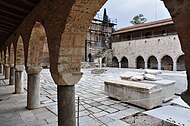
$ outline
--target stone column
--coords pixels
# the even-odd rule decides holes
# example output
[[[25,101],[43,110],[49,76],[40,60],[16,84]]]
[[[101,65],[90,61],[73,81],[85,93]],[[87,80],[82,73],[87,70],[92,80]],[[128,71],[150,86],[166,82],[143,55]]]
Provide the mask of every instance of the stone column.
[[[14,85],[15,83],[15,70],[14,65],[10,65],[10,74],[9,83],[10,85]]]
[[[177,63],[175,62],[173,62],[173,71],[177,71]]]
[[[148,63],[146,61],[145,63],[145,69],[149,68],[148,67]]]
[[[42,69],[42,67],[30,67],[28,68],[27,69],[28,78],[27,87],[27,108],[30,109],[35,109],[40,107],[40,73]]]
[[[58,102],[58,126],[76,126],[76,121],[75,112],[76,114],[75,107],[75,86],[73,85],[68,85],[62,86],[64,85],[59,85],[57,86]]]
[[[162,62],[158,61],[158,70],[161,70],[161,63]]]
[[[16,94],[21,93],[24,91],[23,84],[23,72],[25,68],[24,65],[15,65],[15,92]]]
[[[3,73],[3,67],[1,62],[0,65],[0,73]]]
[[[9,79],[10,77],[10,66],[7,64],[5,64],[5,79]]]
[[[57,85],[57,91],[58,109],[58,126],[76,126],[76,121],[75,112],[76,114],[75,107],[75,83],[76,85],[82,76],[82,73],[80,72],[67,73],[63,73],[59,72],[61,73],[51,73],[52,76],[54,80]]]

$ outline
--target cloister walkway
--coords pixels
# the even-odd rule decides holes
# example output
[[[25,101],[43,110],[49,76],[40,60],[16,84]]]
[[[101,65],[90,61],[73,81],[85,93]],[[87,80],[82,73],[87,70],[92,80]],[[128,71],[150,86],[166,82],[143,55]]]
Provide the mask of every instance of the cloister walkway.
[[[91,74],[91,69],[81,69],[84,74],[82,78],[76,86],[76,108],[77,106],[77,99],[79,95],[80,101],[80,119],[79,117],[80,126],[129,126],[127,123],[121,120],[123,118],[140,112],[144,112],[146,110],[124,103],[108,98],[104,93],[104,88],[103,81],[109,79],[114,79],[112,78],[118,79],[121,74],[127,71],[130,71],[130,69],[107,68],[107,73],[99,75]],[[14,94],[14,85],[9,85],[9,80],[4,80],[2,74],[0,74],[0,125],[5,126],[54,126],[58,125],[57,122],[57,88],[52,79],[48,69],[44,69],[41,73],[41,81],[40,96],[41,108],[37,109],[31,110],[26,109],[27,100],[26,85],[27,79],[24,73],[25,92],[20,94]],[[175,73],[170,72],[169,74],[178,79]],[[187,78],[181,74],[180,81]],[[183,88],[185,83],[178,88]],[[143,71],[141,70],[134,70],[137,71]]]

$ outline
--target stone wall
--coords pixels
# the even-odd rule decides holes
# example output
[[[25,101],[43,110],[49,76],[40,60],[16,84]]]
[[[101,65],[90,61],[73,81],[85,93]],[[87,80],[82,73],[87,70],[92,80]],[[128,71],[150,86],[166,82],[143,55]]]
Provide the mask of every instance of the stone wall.
[[[182,55],[183,55],[183,51],[182,53],[180,42],[177,35],[169,35],[171,36],[167,36],[151,38],[137,40],[127,41],[117,42],[113,43],[114,56],[118,58],[119,61],[121,61],[124,56],[127,58],[129,63],[128,63],[130,68],[136,68],[136,59],[138,56],[142,56],[144,58],[145,62],[148,62],[148,58],[151,56],[155,56],[156,57],[158,62],[161,62],[162,57],[163,57],[166,55],[170,56],[173,60],[173,62],[177,62],[177,58]]]

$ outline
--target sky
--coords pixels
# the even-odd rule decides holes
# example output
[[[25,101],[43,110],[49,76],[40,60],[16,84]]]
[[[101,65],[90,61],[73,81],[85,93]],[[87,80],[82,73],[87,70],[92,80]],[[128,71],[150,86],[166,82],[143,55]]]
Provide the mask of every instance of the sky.
[[[133,17],[139,14],[143,14],[146,19],[147,17],[147,22],[164,19],[169,18],[170,18],[170,15],[168,11],[165,7],[163,2],[160,0],[108,0],[106,4],[102,7],[98,13],[99,15],[103,15],[103,11],[105,7],[107,11],[107,15],[112,19],[117,19],[117,29],[129,26],[131,26],[130,21],[131,19],[132,21]]]

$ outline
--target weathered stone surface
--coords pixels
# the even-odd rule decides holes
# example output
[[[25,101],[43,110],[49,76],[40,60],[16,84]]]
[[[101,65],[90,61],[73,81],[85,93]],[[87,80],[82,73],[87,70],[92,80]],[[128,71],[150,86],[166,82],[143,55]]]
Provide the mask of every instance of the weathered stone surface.
[[[161,91],[162,89],[158,86],[154,84],[148,84],[140,82],[136,82],[121,80],[113,81],[113,80],[111,81],[106,81],[104,82],[105,86],[105,93],[109,96],[115,98],[124,102],[127,102],[144,108],[149,109],[153,108],[162,104],[162,97],[159,96],[162,96]]]
[[[39,74],[43,68],[40,66],[30,66],[29,68],[28,66],[26,70],[27,74]]]
[[[144,76],[142,75],[135,75],[131,77],[130,80],[135,81],[140,81],[144,80]]]
[[[162,88],[161,94],[163,97],[163,102],[165,102],[172,99],[174,97],[175,89],[175,84],[176,82],[172,80],[158,80],[156,81],[142,81],[145,83],[156,84],[157,85],[161,88]]]
[[[158,80],[159,78],[152,74],[145,74],[144,77],[145,80],[154,81]]]

